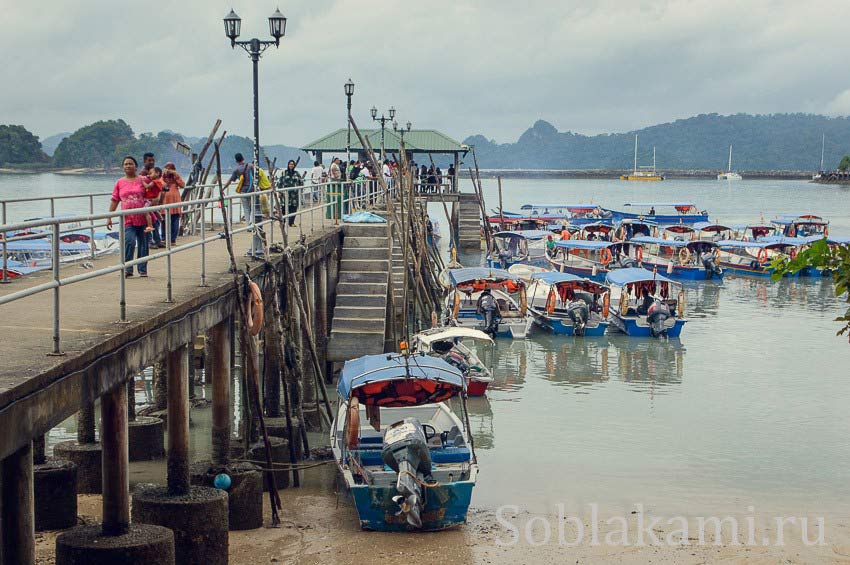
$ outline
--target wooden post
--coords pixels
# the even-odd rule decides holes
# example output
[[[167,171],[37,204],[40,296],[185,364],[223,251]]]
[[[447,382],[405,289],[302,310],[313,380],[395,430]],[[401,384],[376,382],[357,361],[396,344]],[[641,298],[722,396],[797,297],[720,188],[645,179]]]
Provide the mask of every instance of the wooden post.
[[[299,348],[302,352],[301,375],[301,382],[303,383],[302,394],[302,400],[303,406],[308,407],[317,406],[317,391],[315,385],[315,372],[313,367],[307,358],[305,351],[310,338],[307,327],[301,322],[301,334],[299,340]],[[303,269],[299,278],[304,281],[304,285],[307,289],[307,295],[303,296],[305,313],[308,320],[312,320],[312,302],[311,297],[313,293],[310,290],[313,281],[309,269]],[[303,253],[298,263],[297,270],[303,263]],[[301,317],[300,308],[299,307],[298,312]],[[294,314],[297,311],[293,309]]]
[[[328,315],[328,271],[327,258],[324,256],[314,268],[316,279],[315,283],[316,289],[315,293],[316,315],[317,321],[315,327],[315,337],[321,366],[325,368],[325,381],[328,383],[332,382],[332,373],[327,370]]]
[[[212,463],[221,466],[227,465],[229,461],[230,420],[231,372],[231,337],[232,319],[228,318],[215,326],[211,329],[212,353],[209,360],[212,383]]]
[[[161,359],[153,364],[154,403],[156,410],[164,410],[167,405],[167,378],[165,364]]]
[[[281,368],[280,343],[279,335],[275,326],[276,322],[273,317],[273,309],[269,307],[264,317],[263,341],[264,363],[263,371],[264,381],[264,397],[265,413],[267,417],[281,417],[281,381],[280,372]],[[271,301],[267,304],[271,305]]]
[[[79,444],[90,444],[96,442],[95,431],[95,420],[94,403],[81,409],[77,415],[77,439]]]
[[[0,555],[3,559],[3,563],[29,565],[35,563],[33,476],[32,445],[29,443],[0,462],[0,481],[2,481],[2,496],[0,500],[2,548]]]
[[[168,353],[167,358],[168,388],[168,399],[167,436],[168,440],[167,483],[169,495],[186,495],[189,491],[189,398],[188,394],[189,356],[189,349],[187,345],[183,345],[174,351]]]
[[[129,482],[128,400],[127,402],[128,386],[120,385],[103,396],[101,401],[102,421],[102,483],[103,487],[102,504],[103,521],[102,530],[104,535],[122,535],[128,531],[130,519]]]

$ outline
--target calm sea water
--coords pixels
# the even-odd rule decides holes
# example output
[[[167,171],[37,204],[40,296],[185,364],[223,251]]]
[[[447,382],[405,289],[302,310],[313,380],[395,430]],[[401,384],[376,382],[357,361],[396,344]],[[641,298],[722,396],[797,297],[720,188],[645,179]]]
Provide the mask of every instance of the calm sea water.
[[[729,277],[722,283],[697,283],[688,287],[689,322],[680,341],[638,340],[617,336],[589,340],[555,337],[539,332],[523,341],[500,340],[483,358],[493,364],[496,380],[486,398],[470,400],[471,422],[482,470],[472,505],[490,510],[510,503],[532,512],[549,512],[560,502],[577,508],[595,501],[607,514],[628,510],[637,502],[658,513],[691,515],[746,513],[751,505],[759,512],[847,514],[850,509],[847,470],[850,466],[850,388],[847,383],[850,351],[846,338],[836,337],[833,319],[844,310],[827,280],[802,279],[773,282]],[[791,181],[667,181],[647,184],[589,180],[503,180],[504,209],[517,210],[522,203],[593,202],[615,208],[628,201],[692,200],[718,220],[733,223],[769,218],[780,212],[814,212],[830,217],[832,234],[850,234],[850,189]],[[0,175],[0,198],[108,191],[115,179],[100,176]],[[24,206],[9,206],[9,221],[45,214],[47,210]],[[499,206],[495,180],[484,182],[488,209]],[[88,201],[57,207],[57,212],[88,212]],[[443,206],[431,204],[430,213],[439,218]],[[480,262],[481,256],[462,257],[464,264]],[[95,204],[105,210],[108,197]]]

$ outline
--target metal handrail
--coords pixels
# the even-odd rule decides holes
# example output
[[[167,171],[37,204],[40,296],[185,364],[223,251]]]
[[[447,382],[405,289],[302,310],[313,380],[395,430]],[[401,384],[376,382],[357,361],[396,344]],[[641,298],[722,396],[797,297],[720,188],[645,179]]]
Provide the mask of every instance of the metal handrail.
[[[166,258],[166,302],[172,302],[172,255],[198,247],[202,248],[200,274],[201,286],[206,286],[206,245],[225,238],[223,234],[207,235],[207,208],[214,210],[220,199],[217,196],[104,213],[54,217],[0,225],[0,233],[34,228],[51,227],[42,235],[52,240],[52,280],[0,297],[0,306],[53,289],[53,354],[61,355],[59,314],[60,292],[61,287],[120,272],[120,321],[127,321],[125,269],[162,258]],[[268,244],[273,243],[275,224],[282,219],[285,231],[289,232],[289,218],[299,218],[298,230],[303,235],[308,215],[311,234],[315,227],[315,214],[328,215],[336,222],[345,211],[377,200],[383,196],[374,182],[337,181],[282,188],[274,187],[258,192],[223,195],[230,212],[228,216],[231,234],[255,232],[270,224]],[[165,212],[166,249],[140,258],[126,260],[123,225],[119,230],[119,264],[63,278],[60,275],[59,238],[62,224],[89,222],[83,229],[91,231],[93,246],[95,221],[156,212]],[[170,229],[171,210],[201,207],[200,222],[201,238],[171,247]],[[283,211],[282,218],[276,215],[257,221],[256,206],[260,205],[260,195],[270,197],[275,193],[280,194]],[[250,202],[250,211],[246,211],[246,221],[243,227],[234,228],[233,204],[238,198],[244,204],[247,198]],[[345,187],[350,188],[349,197],[342,199],[343,210],[336,210],[340,203],[338,196],[327,202],[327,192],[335,192]],[[299,199],[299,210],[288,214],[289,199],[294,191]],[[2,264],[4,280],[7,267],[6,243],[14,239],[0,240],[3,251]],[[316,195],[323,198],[324,202],[313,206]],[[311,205],[307,208],[301,206],[305,195]],[[217,185],[199,185],[194,188],[217,188]],[[95,194],[73,196],[92,199]],[[276,201],[269,203],[270,211],[275,209]],[[98,197],[112,193],[97,193]],[[212,214],[209,223],[214,225]]]

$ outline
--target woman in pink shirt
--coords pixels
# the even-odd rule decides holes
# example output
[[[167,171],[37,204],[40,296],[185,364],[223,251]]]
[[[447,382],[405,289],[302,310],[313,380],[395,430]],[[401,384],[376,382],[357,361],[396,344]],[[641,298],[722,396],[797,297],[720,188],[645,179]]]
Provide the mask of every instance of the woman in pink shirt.
[[[120,203],[122,210],[141,208],[145,207],[145,188],[140,177],[136,176],[137,166],[137,160],[131,156],[127,156],[123,160],[122,164],[125,176],[117,180],[114,187],[109,208],[110,213],[115,211]],[[124,216],[123,226],[125,238],[124,261],[132,261],[136,247],[138,247],[138,259],[148,256],[148,238],[145,230],[148,224],[148,219],[144,213],[139,214],[131,214]],[[147,277],[147,262],[138,263],[138,272],[141,277]],[[125,277],[133,277],[132,265],[126,269]],[[111,229],[113,221],[110,217],[107,221],[107,228]]]

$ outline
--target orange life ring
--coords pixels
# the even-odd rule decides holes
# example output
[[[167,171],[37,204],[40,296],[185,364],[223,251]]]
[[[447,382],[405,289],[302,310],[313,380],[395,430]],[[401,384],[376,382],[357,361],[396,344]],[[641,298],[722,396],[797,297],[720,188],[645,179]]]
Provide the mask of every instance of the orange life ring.
[[[796,259],[797,255],[798,257],[798,252],[797,248],[793,247],[792,247],[789,253],[789,258],[792,260]]]
[[[758,253],[757,259],[759,263],[763,265],[767,262],[768,258],[768,253],[766,248],[761,248]]]
[[[612,260],[612,254],[609,248],[603,248],[600,252],[600,257],[602,264],[607,266]]]
[[[602,313],[603,319],[607,319],[609,315],[610,303],[610,295],[607,291],[603,297],[603,302]]]
[[[456,319],[458,318],[460,307],[460,292],[455,290],[454,296],[454,300],[452,312],[452,317]]]
[[[250,281],[248,285],[250,293],[247,305],[247,318],[248,328],[250,335],[254,336],[258,335],[262,328],[263,322],[263,301],[261,292],[257,284]]]
[[[348,417],[346,431],[346,437],[348,448],[356,448],[359,444],[360,426],[359,401],[356,397],[351,400],[348,410]]]
[[[641,246],[637,246],[635,251],[636,259],[638,263],[642,263],[643,257],[643,249]]]
[[[549,293],[547,297],[545,309],[548,314],[552,314],[554,312],[556,304],[556,293],[554,289],[550,289]]]

